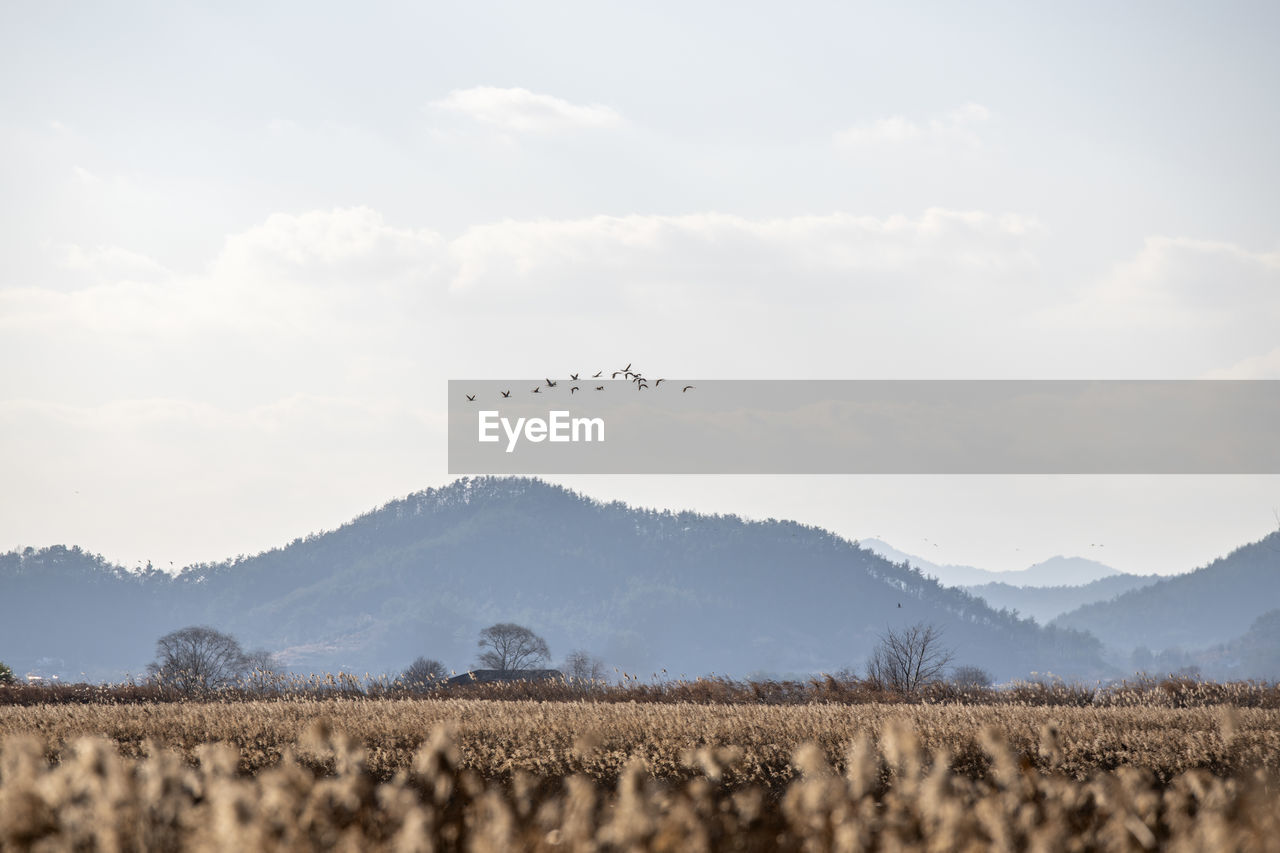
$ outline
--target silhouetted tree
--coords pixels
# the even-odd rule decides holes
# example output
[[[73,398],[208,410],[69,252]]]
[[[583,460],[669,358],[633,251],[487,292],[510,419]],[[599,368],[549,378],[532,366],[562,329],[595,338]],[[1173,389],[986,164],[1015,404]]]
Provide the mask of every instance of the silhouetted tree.
[[[171,632],[158,639],[156,647],[156,660],[148,665],[148,672],[154,679],[185,692],[213,689],[233,685],[250,671],[251,660],[234,637],[206,626],[192,626]]]
[[[881,638],[867,666],[868,680],[886,689],[901,693],[914,693],[921,685],[941,679],[954,654],[942,645],[941,631],[932,625],[918,623],[898,630],[889,629]]]
[[[401,675],[400,680],[406,687],[413,689],[427,689],[440,684],[447,678],[447,671],[445,666],[441,661],[420,656],[411,663]]]
[[[246,669],[251,672],[257,671],[267,674],[277,674],[280,670],[280,664],[274,653],[260,648],[247,651],[244,656]]]
[[[993,683],[993,678],[990,673],[976,666],[967,665],[956,667],[953,671],[951,679],[952,684],[962,689],[985,688],[991,687]]]
[[[247,687],[260,690],[270,690],[279,686],[278,678],[281,674],[281,665],[275,654],[265,649],[252,649],[245,653],[245,668],[243,678]]]
[[[484,650],[479,656],[479,662],[482,668],[504,671],[537,668],[551,659],[547,642],[527,628],[513,623],[498,623],[481,631],[477,647]]]
[[[602,660],[582,650],[576,650],[569,653],[561,669],[566,676],[578,681],[597,681],[605,678],[605,666]]]

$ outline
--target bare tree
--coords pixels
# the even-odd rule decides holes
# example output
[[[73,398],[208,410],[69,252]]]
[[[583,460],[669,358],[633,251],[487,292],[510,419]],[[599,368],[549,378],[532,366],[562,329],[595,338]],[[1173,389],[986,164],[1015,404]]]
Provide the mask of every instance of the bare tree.
[[[165,684],[187,692],[220,688],[234,684],[247,673],[253,663],[234,637],[206,626],[193,626],[171,632],[158,639],[156,647],[156,660],[147,667],[151,676]]]
[[[256,690],[265,691],[277,688],[281,685],[282,666],[275,654],[266,649],[259,648],[250,650],[244,654],[244,676],[243,681],[246,687]]]
[[[605,676],[605,666],[602,660],[582,650],[576,650],[569,653],[563,665],[564,674],[576,681],[584,682],[602,680]]]
[[[513,623],[499,623],[482,630],[477,646],[483,650],[478,659],[482,668],[505,671],[537,668],[551,659],[547,642],[527,628]]]
[[[913,693],[922,685],[940,679],[953,658],[953,652],[943,646],[941,631],[932,625],[918,623],[898,630],[889,629],[881,638],[867,666],[868,680],[885,688],[900,693]]]
[[[400,677],[400,681],[407,687],[411,689],[428,689],[443,682],[447,676],[447,670],[443,663],[435,659],[429,659],[420,656],[409,665]]]
[[[950,679],[952,684],[962,689],[989,688],[993,683],[993,678],[990,673],[976,666],[965,665],[954,668]]]
[[[246,669],[251,672],[259,672],[270,675],[278,674],[282,666],[273,652],[260,648],[247,651],[244,655]]]

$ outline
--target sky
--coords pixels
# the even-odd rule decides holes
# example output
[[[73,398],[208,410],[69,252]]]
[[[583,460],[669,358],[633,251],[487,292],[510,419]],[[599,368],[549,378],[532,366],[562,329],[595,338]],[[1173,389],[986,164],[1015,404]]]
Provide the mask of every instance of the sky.
[[[533,377],[642,365],[648,374],[711,379],[1280,379],[1280,224],[1279,6],[1267,3],[888,4],[612,3],[306,3],[2,4],[0,18],[0,549],[73,543],[129,567],[148,560],[163,568],[250,554],[344,522],[397,496],[446,483],[447,379]],[[666,477],[554,478],[595,498],[814,523],[851,538],[876,537],[932,560],[1010,571],[1061,552],[1140,572],[1185,572],[1277,528],[1280,477]]]

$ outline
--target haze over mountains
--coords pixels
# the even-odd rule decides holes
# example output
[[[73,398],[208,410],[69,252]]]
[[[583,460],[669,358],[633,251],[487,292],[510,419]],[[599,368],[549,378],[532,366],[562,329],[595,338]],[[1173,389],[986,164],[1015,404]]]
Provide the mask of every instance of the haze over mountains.
[[[1039,623],[1085,631],[1103,641],[1103,656],[1117,672],[1159,674],[1185,670],[1216,678],[1280,678],[1280,616],[1280,530],[1190,573],[1170,576],[1143,576],[1121,573],[1102,563],[1082,558],[1055,557],[1021,571],[992,572],[970,566],[940,565],[897,550],[880,540],[864,540],[860,543],[890,558],[901,561],[983,599],[991,607],[1034,619]]]
[[[1086,605],[1109,600],[1125,592],[1155,583],[1160,576],[1142,576],[1127,574],[1117,574],[1079,585],[1045,586],[1018,586],[1007,583],[990,583],[962,587],[968,592],[983,599],[994,608],[1016,611],[1020,616],[1034,618],[1039,624],[1046,624],[1059,616]],[[1005,574],[1021,574],[1019,571]]]
[[[1024,569],[1015,571],[993,571],[965,565],[939,564],[918,556],[901,551],[878,538],[858,540],[860,545],[895,562],[907,562],[947,586],[969,587],[991,583],[1003,583],[1011,586],[1034,587],[1082,586],[1097,580],[1122,574],[1118,570],[1092,559],[1058,555]]]
[[[737,517],[650,511],[599,502],[534,479],[468,479],[389,503],[334,531],[309,536],[263,554],[188,568],[175,578],[157,571],[133,574],[74,548],[29,550],[0,557],[0,652],[18,671],[38,666],[99,679],[139,672],[152,657],[156,637],[179,626],[204,623],[237,635],[246,646],[268,648],[302,670],[397,671],[419,655],[435,656],[459,671],[474,663],[477,631],[497,621],[524,623],[547,639],[557,660],[578,647],[632,673],[801,675],[861,665],[885,629],[922,621],[940,626],[959,663],[982,666],[1003,679],[1039,670],[1097,678],[1108,673],[1094,638],[1021,620],[822,530],[784,521],[745,522]]]
[[[1090,631],[1111,648],[1124,650],[1145,649],[1150,651],[1179,650],[1186,652],[1236,640],[1252,627],[1255,620],[1280,606],[1280,530],[1259,541],[1243,546],[1195,571],[1163,579],[1108,601],[1085,606],[1057,618],[1052,624]]]
[[[1271,622],[1252,624],[1280,601],[1280,533],[1241,549],[1203,569],[1077,609],[1045,627],[996,608],[962,589],[945,587],[913,565],[891,560],[825,531],[793,522],[641,509],[596,501],[558,486],[523,478],[470,478],[391,502],[333,531],[314,534],[261,554],[185,568],[177,577],[158,571],[130,572],[74,547],[32,548],[0,557],[0,657],[21,673],[31,669],[72,678],[113,679],[143,672],[162,633],[200,623],[234,633],[246,647],[267,648],[298,671],[397,672],[420,654],[460,671],[474,664],[478,631],[494,622],[520,622],[546,638],[556,661],[579,648],[631,673],[797,676],[861,667],[884,630],[924,621],[941,628],[958,664],[980,665],[1002,680],[1038,672],[1090,679],[1130,675],[1135,649],[1144,643],[1151,658],[1176,645],[1180,653],[1222,645],[1212,665],[1243,674],[1241,659],[1264,675],[1280,656],[1268,650]]]

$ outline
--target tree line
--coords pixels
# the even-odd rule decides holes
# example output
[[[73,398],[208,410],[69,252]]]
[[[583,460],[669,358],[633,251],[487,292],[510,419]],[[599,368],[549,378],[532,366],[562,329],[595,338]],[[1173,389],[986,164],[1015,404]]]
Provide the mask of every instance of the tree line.
[[[147,667],[148,677],[155,682],[190,694],[232,687],[266,686],[283,669],[274,654],[264,649],[245,650],[234,636],[207,626],[191,626],[170,632],[156,641],[156,659]],[[861,679],[876,689],[903,695],[915,694],[927,685],[943,681],[965,688],[991,686],[991,675],[974,666],[951,667],[956,652],[945,644],[941,630],[931,624],[919,623],[882,634]],[[545,670],[552,657],[547,641],[527,627],[510,622],[493,624],[478,633],[476,669],[507,674]],[[419,656],[395,679],[399,685],[411,689],[429,689],[447,682],[451,673],[440,660]],[[605,663],[599,658],[581,649],[569,652],[557,673],[577,683],[598,683],[605,679]],[[0,683],[14,683],[10,669],[0,662]],[[847,669],[836,674],[843,680],[858,680],[857,672]]]

